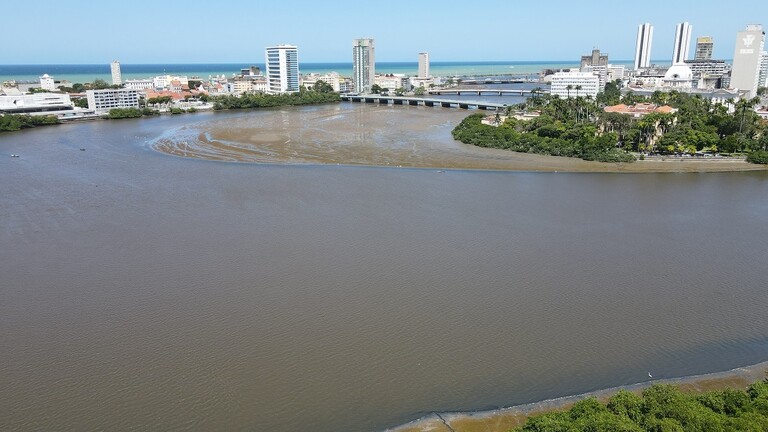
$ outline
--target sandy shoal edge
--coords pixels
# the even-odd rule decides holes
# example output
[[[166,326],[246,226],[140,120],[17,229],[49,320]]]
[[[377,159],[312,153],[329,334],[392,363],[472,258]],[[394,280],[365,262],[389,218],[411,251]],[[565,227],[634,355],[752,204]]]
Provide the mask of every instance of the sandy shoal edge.
[[[273,165],[344,166],[364,166],[388,168],[406,168],[448,170],[464,170],[526,172],[581,173],[680,173],[768,171],[768,165],[752,164],[742,160],[713,160],[709,161],[691,160],[639,161],[632,163],[602,163],[572,158],[521,153],[514,153],[513,158],[496,158],[492,156],[483,160],[473,160],[469,158],[464,162],[452,161],[448,163],[431,162],[410,163],[406,159],[392,164],[381,164],[360,162],[352,163],[318,160],[279,160],[265,160],[255,156],[236,152],[230,152],[222,154],[197,150],[187,151],[162,143],[156,143],[152,147],[155,151],[178,157],[218,161]]]
[[[522,426],[528,417],[549,411],[567,409],[577,401],[590,397],[596,397],[603,402],[621,389],[632,391],[640,391],[655,384],[674,384],[684,391],[699,392],[729,388],[744,389],[750,384],[765,378],[768,374],[768,361],[754,365],[716,373],[652,381],[607,389],[495,410],[471,412],[434,413],[409,423],[385,431],[387,432],[506,432],[513,428]]]

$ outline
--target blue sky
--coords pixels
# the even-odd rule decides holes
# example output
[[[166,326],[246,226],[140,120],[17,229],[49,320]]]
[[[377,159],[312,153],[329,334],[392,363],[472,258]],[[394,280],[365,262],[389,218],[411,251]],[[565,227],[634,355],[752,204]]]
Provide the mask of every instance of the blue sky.
[[[654,25],[653,60],[671,59],[675,24],[686,20],[693,25],[692,50],[697,36],[714,36],[716,58],[731,58],[737,33],[750,23],[760,23],[768,28],[768,1],[755,0],[732,2],[720,0],[646,0],[639,2],[582,0],[472,1],[388,0],[375,2],[339,0],[328,2],[294,0],[278,2],[263,1],[137,0],[116,2],[87,0],[37,0],[33,2],[3,1],[3,16],[0,28],[0,64],[105,63],[118,58],[122,63],[202,63],[263,62],[263,47],[281,43],[297,44],[302,62],[350,62],[352,38],[373,37],[376,41],[377,61],[416,61],[418,51],[429,51],[432,61],[572,61],[596,47],[609,54],[612,60],[629,60],[633,58],[637,25],[647,21]]]

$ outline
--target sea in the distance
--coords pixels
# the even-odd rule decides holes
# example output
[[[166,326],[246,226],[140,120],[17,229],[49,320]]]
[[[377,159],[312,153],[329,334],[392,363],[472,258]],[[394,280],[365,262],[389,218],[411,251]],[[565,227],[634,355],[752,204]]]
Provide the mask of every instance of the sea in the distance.
[[[484,62],[431,62],[430,69],[431,76],[473,76],[532,75],[540,73],[544,69],[578,68],[578,61],[488,61]],[[64,80],[74,83],[93,82],[96,78],[111,82],[110,64],[106,62],[102,64],[46,64],[24,65],[0,65],[0,81],[12,80],[37,82],[42,74],[49,74],[57,80]],[[166,74],[205,78],[223,75],[229,77],[252,65],[265,69],[263,63],[245,62],[241,63],[185,64],[121,64],[122,80],[145,78]],[[327,63],[300,63],[300,73],[317,73],[322,74],[334,71],[344,76],[352,76],[352,62],[329,62]],[[397,74],[416,75],[418,70],[418,62],[378,62],[375,67],[378,74]],[[631,66],[631,61],[614,61],[613,64]]]

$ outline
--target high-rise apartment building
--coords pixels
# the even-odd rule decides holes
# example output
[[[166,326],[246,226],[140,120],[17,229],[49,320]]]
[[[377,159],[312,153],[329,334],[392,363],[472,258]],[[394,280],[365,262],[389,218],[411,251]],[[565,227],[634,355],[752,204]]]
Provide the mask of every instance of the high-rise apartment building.
[[[761,57],[765,44],[765,34],[761,25],[748,25],[744,31],[738,33],[733,58],[733,65],[731,74],[730,87],[747,92],[747,99],[756,96],[759,83]]]
[[[115,85],[121,85],[122,83],[121,69],[120,62],[116,60],[111,63],[111,70],[112,84]]]
[[[299,73],[298,50],[296,46],[288,45],[279,45],[265,48],[265,60],[268,88],[268,92],[273,94],[282,93],[294,93],[299,91]]]
[[[692,27],[687,21],[676,25],[676,30],[673,51],[673,58],[672,63],[673,65],[682,64],[688,59],[692,28]]]
[[[651,49],[653,36],[653,26],[649,23],[645,23],[638,26],[637,40],[636,45],[636,51],[634,65],[634,70],[649,68],[650,64]]]
[[[694,60],[711,60],[713,51],[713,38],[706,36],[704,37],[699,37],[697,38],[695,54]]]
[[[763,51],[761,55],[760,68],[758,83],[758,87],[768,87],[768,52]]]
[[[359,93],[369,93],[375,77],[375,53],[374,40],[370,38],[363,38],[353,40],[353,82],[355,91]]]
[[[429,54],[430,53],[426,52],[419,53],[418,72],[418,78],[430,78],[430,65]]]

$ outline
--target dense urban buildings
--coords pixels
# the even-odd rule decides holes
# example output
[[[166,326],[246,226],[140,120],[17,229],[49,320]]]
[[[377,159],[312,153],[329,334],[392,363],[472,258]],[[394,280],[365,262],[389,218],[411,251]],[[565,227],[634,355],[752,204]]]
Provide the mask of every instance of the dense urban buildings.
[[[697,38],[694,60],[709,60],[712,58],[713,48],[713,38],[706,36],[702,37]]]
[[[299,79],[298,50],[296,46],[288,45],[279,45],[265,48],[265,60],[269,93],[293,93],[300,91]]]
[[[674,40],[672,65],[683,64],[688,58],[691,37],[692,27],[688,22],[678,23],[676,27],[675,40]]]
[[[653,35],[653,26],[649,23],[645,23],[638,26],[635,58],[634,65],[634,69],[637,70],[650,67],[650,60]]]
[[[746,92],[746,98],[754,97],[757,93],[758,83],[760,72],[761,56],[764,49],[765,35],[761,25],[748,25],[744,31],[738,33],[733,58],[733,66],[730,85],[732,87]]]
[[[430,53],[426,52],[419,53],[418,70],[418,78],[422,78],[422,79],[430,77],[430,65],[429,54]]]
[[[362,38],[353,40],[353,80],[354,90],[359,93],[369,93],[375,78],[375,49],[374,40],[370,38]]]
[[[139,93],[137,90],[121,89],[104,89],[102,90],[89,90],[86,92],[88,103],[88,108],[98,114],[103,114],[107,113],[114,108],[139,108]]]
[[[112,84],[115,85],[120,85],[124,82],[122,82],[121,69],[120,62],[116,60],[111,63],[111,72]]]

